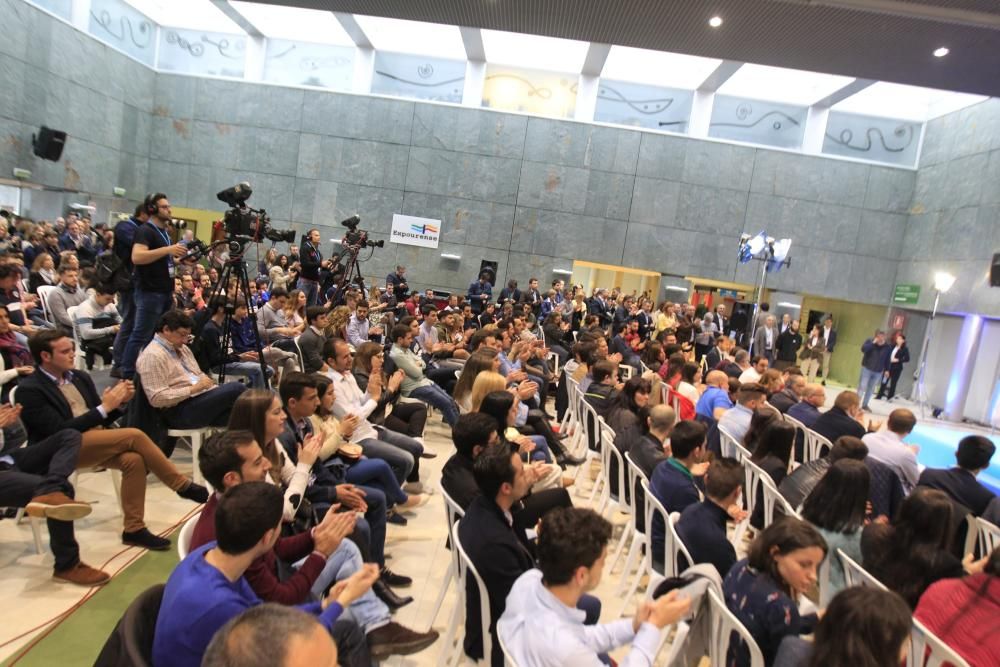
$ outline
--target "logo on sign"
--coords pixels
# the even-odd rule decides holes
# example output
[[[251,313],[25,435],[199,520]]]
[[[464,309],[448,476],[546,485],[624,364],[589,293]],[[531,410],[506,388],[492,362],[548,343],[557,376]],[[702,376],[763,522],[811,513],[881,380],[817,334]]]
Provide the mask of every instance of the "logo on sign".
[[[413,232],[421,234],[437,234],[439,231],[437,227],[427,224],[419,225],[411,224],[409,229]]]
[[[394,214],[391,227],[390,242],[394,243],[434,248],[438,248],[441,227],[441,220],[398,214]]]

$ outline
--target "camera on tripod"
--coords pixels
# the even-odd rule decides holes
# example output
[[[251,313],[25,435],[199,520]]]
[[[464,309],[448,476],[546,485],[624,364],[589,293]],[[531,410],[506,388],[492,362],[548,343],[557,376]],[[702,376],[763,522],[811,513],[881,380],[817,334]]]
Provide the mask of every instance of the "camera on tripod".
[[[224,228],[230,240],[258,243],[262,242],[266,239],[276,242],[284,242],[293,243],[295,238],[296,230],[281,230],[273,228],[270,223],[270,219],[264,209],[257,210],[247,206],[246,202],[253,192],[249,183],[243,182],[217,193],[217,198],[231,207],[225,214],[223,221]]]
[[[360,219],[360,215],[354,215],[340,223],[343,226],[347,227],[349,231],[344,235],[348,246],[360,247],[362,246],[374,248],[384,248],[384,240],[372,241],[368,238],[368,232],[365,230],[359,230]]]

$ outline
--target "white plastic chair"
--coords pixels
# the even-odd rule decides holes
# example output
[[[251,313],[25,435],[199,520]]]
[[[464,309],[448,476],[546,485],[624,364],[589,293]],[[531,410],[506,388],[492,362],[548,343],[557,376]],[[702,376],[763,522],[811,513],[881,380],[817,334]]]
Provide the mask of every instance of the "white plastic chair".
[[[720,438],[720,448],[723,457],[733,458],[742,463],[750,458],[751,454],[740,442],[738,439],[721,426],[718,427]]]
[[[797,463],[804,463],[807,457],[805,446],[805,435],[807,428],[802,422],[785,413],[782,418],[796,429],[796,435],[794,441],[796,444],[796,450],[800,437],[802,438],[803,446],[802,460]]]
[[[677,535],[675,525],[680,516],[679,512],[670,514],[658,499],[653,495],[647,482],[643,480],[641,484],[645,495],[645,526],[646,533],[649,537],[651,546],[645,557],[649,579],[648,588],[653,588],[660,579],[678,576],[681,571],[679,555],[683,555],[689,565],[695,563],[686,547]],[[652,548],[652,522],[657,514],[664,522],[664,543],[662,556],[663,566],[663,571],[658,571],[651,556]]]
[[[442,607],[445,595],[456,575],[455,565],[454,550],[449,550],[449,564],[429,621],[429,628],[433,625]],[[439,489],[444,500],[444,509],[446,513],[446,526],[451,526],[459,519],[464,516],[464,511],[450,496],[443,487]]]
[[[26,514],[24,506],[16,509],[15,524],[20,526],[24,519],[27,518],[32,532],[34,546],[37,554],[44,555],[44,548],[41,533],[41,518],[31,516]]]
[[[81,469],[75,470],[68,480],[75,490],[78,486],[78,478],[80,473],[94,473],[99,474],[103,472],[108,472],[116,499],[119,512],[123,514],[121,502],[121,471],[113,468],[94,468]]]
[[[912,618],[912,624],[910,649],[907,658],[907,667],[940,667],[946,663],[954,667],[970,667],[968,662],[916,619]]]
[[[624,381],[625,380],[631,379],[634,373],[634,370],[632,366],[623,363],[618,365]]]
[[[199,511],[185,522],[178,534],[177,545],[179,560],[184,560],[190,551],[190,546],[194,530],[202,512]]]
[[[759,491],[763,505],[763,522],[762,529],[774,522],[775,509],[776,505],[781,507],[786,516],[798,516],[795,510],[779,492],[769,474],[748,458],[743,461],[746,482],[745,491],[747,498],[748,514],[752,515],[756,507]]]
[[[600,450],[602,466],[601,474],[604,479],[604,490],[596,511],[602,515],[610,509],[630,513],[630,509],[625,502],[625,464],[621,454],[614,444],[616,436],[615,432],[602,418],[598,418],[598,427],[600,431]],[[612,491],[612,460],[616,463],[617,470],[615,477],[617,492]],[[621,539],[615,557],[612,562],[612,570],[618,554],[623,546]],[[622,541],[628,533],[627,529],[622,536]]]
[[[836,554],[840,558],[842,565],[845,579],[845,583],[847,587],[863,585],[873,586],[882,590],[888,590],[886,586],[840,549],[836,549]]]
[[[832,449],[832,444],[828,439],[821,435],[810,429],[805,428],[805,444],[803,453],[804,459],[803,463],[805,463],[821,458],[823,446],[829,449]]]
[[[457,526],[459,521],[464,515],[464,510],[441,488],[442,494],[445,500],[445,507],[446,517],[449,521],[447,534],[451,547],[448,551],[449,559],[449,567],[429,622],[428,628],[432,627],[442,605],[445,594],[452,581],[456,585],[456,600],[449,618],[439,664],[447,665],[454,660],[459,660],[462,653],[462,644],[459,629],[462,625],[465,612],[464,597],[465,593],[464,582],[461,578],[461,565],[459,553],[455,545],[455,540],[452,534],[452,529]]]
[[[649,546],[649,538],[646,532],[644,516],[642,523],[638,522],[639,495],[643,493],[641,485],[643,481],[648,485],[648,479],[640,468],[634,462],[627,452],[624,457],[627,466],[628,478],[628,488],[630,495],[628,503],[631,516],[629,523],[632,534],[631,546],[628,551],[619,584],[615,592],[616,597],[622,593],[629,579],[630,574],[637,564],[640,552],[648,552]],[[634,594],[638,586],[638,580],[643,572],[641,560],[635,578],[635,584],[631,589],[629,597]],[[645,502],[643,498],[642,506],[645,510]]]
[[[202,485],[204,481],[199,464],[199,452],[202,445],[207,437],[216,430],[221,430],[221,427],[205,427],[196,429],[168,429],[167,435],[185,441],[190,445],[192,453],[193,471],[193,481]]]
[[[483,654],[483,658],[477,664],[488,666],[492,664],[491,660],[492,648],[492,640],[489,629],[491,623],[490,602],[486,586],[471,560],[466,553],[459,538],[459,521],[455,521],[452,528],[452,545],[458,554],[458,588],[459,594],[456,603],[464,609],[466,605],[467,577],[471,574],[475,581],[478,590],[480,607],[480,619]],[[459,652],[457,657],[461,658],[461,642],[458,643]],[[447,642],[444,650],[448,650]]]
[[[976,554],[980,557],[986,556],[1000,545],[1000,527],[972,514],[966,516],[968,524],[967,534],[964,551],[965,554]]]
[[[510,651],[507,647],[503,637],[505,623],[503,622],[503,618],[497,620],[497,634],[498,642],[503,653],[505,667],[517,667],[516,663],[514,660]]]
[[[67,314],[72,324],[72,328],[73,340],[75,345],[74,366],[75,370],[86,370],[86,353],[83,349],[78,323],[76,315],[79,310],[80,306],[72,306],[67,309]],[[102,357],[95,355],[95,368],[99,370],[104,370],[105,366]]]
[[[577,467],[575,478],[579,482],[579,476],[584,469],[589,469],[588,462],[594,459],[601,459],[602,455],[601,448],[601,439],[600,418],[593,407],[584,398],[582,392],[578,392],[583,437],[582,442],[582,451],[587,459],[583,465]],[[592,507],[594,503],[606,482],[606,474],[603,470],[598,476],[592,487],[589,502]],[[578,489],[578,494],[582,493],[582,489]]]
[[[42,310],[44,319],[50,323],[55,324],[48,306],[48,297],[59,287],[54,285],[44,285],[38,287],[37,293]]]
[[[749,650],[750,667],[764,667],[765,663],[762,652],[749,632],[719,597],[713,589],[708,590],[711,619],[711,636],[709,644],[709,656],[711,665],[722,665],[727,664],[726,658],[730,643],[732,634],[737,634],[739,639]]]

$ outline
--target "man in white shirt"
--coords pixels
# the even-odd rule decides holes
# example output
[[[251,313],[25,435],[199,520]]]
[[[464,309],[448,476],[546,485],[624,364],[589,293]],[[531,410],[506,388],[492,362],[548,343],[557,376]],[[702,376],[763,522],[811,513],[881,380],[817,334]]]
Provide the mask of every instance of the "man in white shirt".
[[[326,374],[332,381],[336,396],[333,410],[336,417],[341,420],[350,415],[356,415],[359,419],[351,439],[361,446],[366,457],[384,459],[393,470],[397,479],[407,493],[414,494],[425,492],[419,480],[419,461],[424,449],[420,442],[412,438],[381,427],[377,429],[367,418],[377,406],[382,394],[382,356],[374,356],[367,391],[362,391],[351,372],[353,354],[345,341],[337,337],[326,340],[323,349],[324,361],[329,370]]]
[[[917,462],[916,454],[920,451],[918,446],[903,443],[903,439],[911,433],[917,422],[915,415],[909,409],[896,409],[890,413],[884,430],[863,435],[862,440],[868,448],[870,457],[884,463],[893,469],[899,477],[905,493],[908,494],[916,487],[922,467]]]
[[[368,318],[369,308],[367,301],[359,301],[349,322],[346,331],[349,343],[357,349],[363,343],[368,342],[371,335],[380,336],[383,332],[382,327],[378,326],[374,327],[370,327]]]
[[[576,508],[557,508],[546,514],[541,524],[537,548],[538,569],[529,570],[518,578],[507,597],[505,610],[498,623],[499,636],[514,664],[524,667],[600,667],[604,664],[599,656],[630,642],[633,649],[618,664],[622,667],[652,666],[659,644],[660,630],[680,620],[689,609],[691,601],[672,591],[654,601],[640,601],[634,618],[590,626],[584,625],[585,612],[576,608],[581,595],[599,586],[607,555],[607,544],[612,535],[611,524],[591,510]]]
[[[738,379],[741,384],[756,383],[760,382],[763,375],[768,368],[769,362],[767,358],[762,355],[755,355],[752,359],[751,365],[744,369]]]

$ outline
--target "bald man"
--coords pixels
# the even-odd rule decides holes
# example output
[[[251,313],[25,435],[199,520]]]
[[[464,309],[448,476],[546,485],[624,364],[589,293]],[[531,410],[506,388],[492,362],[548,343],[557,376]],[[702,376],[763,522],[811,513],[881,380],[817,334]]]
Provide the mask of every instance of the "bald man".
[[[917,422],[914,413],[907,409],[896,409],[891,412],[886,423],[886,429],[864,435],[862,439],[869,450],[869,456],[890,466],[899,477],[905,493],[909,494],[918,482],[920,471],[916,456],[919,451],[918,445],[906,444],[902,441],[912,432]]]
[[[801,401],[792,406],[787,410],[787,414],[797,420],[804,424],[807,428],[811,428],[820,415],[819,408],[823,407],[826,401],[826,395],[824,387],[817,383],[809,383],[804,386],[801,398]]]
[[[733,407],[728,390],[728,376],[724,371],[714,370],[708,373],[706,377],[706,388],[696,405],[696,414],[713,421],[719,420],[726,411]]]
[[[336,667],[338,660],[337,646],[327,631],[310,615],[296,608],[273,604],[263,604],[252,608],[231,620],[216,633],[207,649],[202,663],[202,667],[223,667],[234,664],[249,665],[272,665],[276,667]]]

